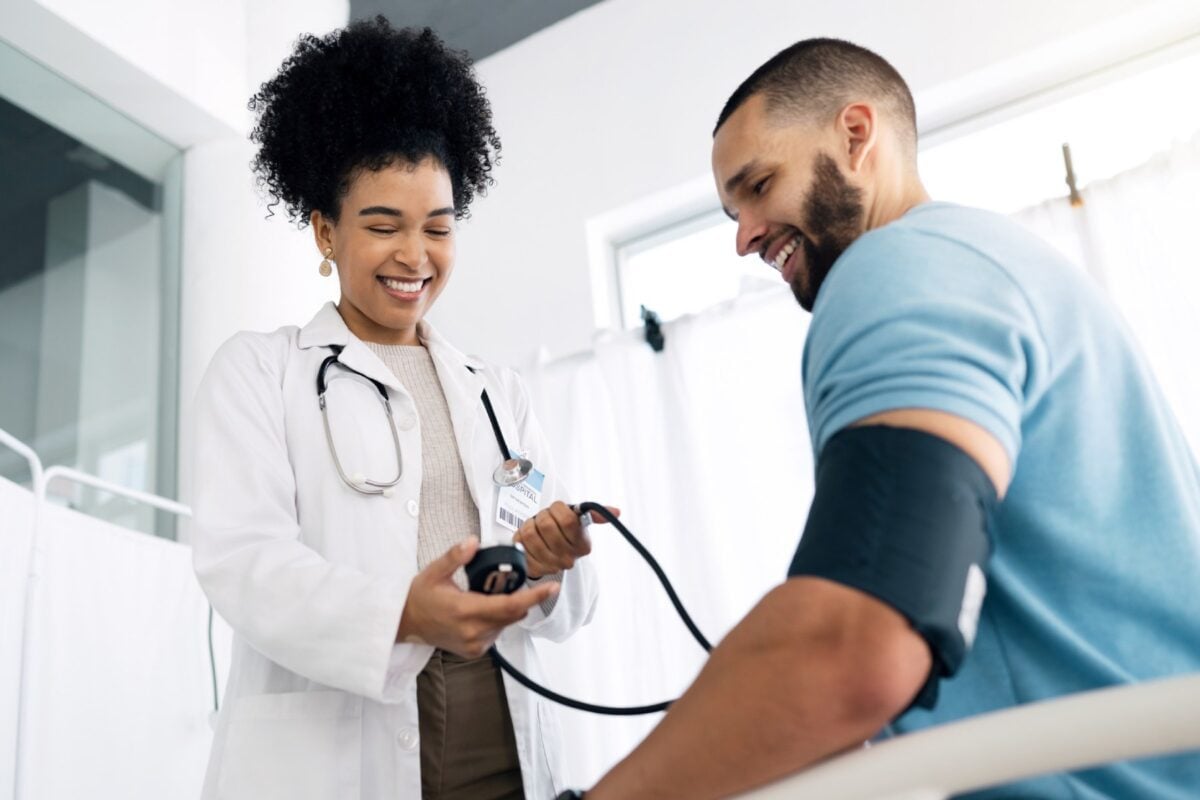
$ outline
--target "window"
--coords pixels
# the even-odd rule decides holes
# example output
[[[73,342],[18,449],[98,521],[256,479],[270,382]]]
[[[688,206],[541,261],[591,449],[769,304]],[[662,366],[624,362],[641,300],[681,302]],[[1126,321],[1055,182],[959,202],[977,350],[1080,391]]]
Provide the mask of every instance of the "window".
[[[627,329],[641,326],[640,307],[644,306],[656,312],[662,322],[700,311],[746,292],[783,285],[777,273],[756,257],[741,258],[735,251],[736,225],[719,210],[711,211],[619,245],[616,254],[622,325]]]
[[[1140,165],[1177,142],[1187,140],[1200,131],[1200,104],[1180,100],[1193,95],[1200,80],[1200,41],[1188,44],[1182,53],[1159,54],[1153,64],[1135,64],[1087,81],[1093,86],[1071,88],[1025,104],[927,137],[920,154],[920,171],[927,188],[934,198],[1010,213],[1068,193],[1061,144],[1070,144],[1078,188]]]
[[[923,180],[933,198],[1010,213],[1068,193],[1061,145],[1070,143],[1078,188],[1141,164],[1176,141],[1186,140],[1200,130],[1200,104],[1179,101],[1193,95],[1200,78],[1200,41],[1189,41],[1172,48],[923,137],[919,161]],[[624,329],[640,327],[640,305],[655,310],[664,321],[731,299],[744,292],[782,285],[777,274],[755,257],[739,258],[734,251],[735,225],[720,212],[707,184],[710,209],[614,246],[615,288]],[[1078,243],[1065,239],[1054,243],[1077,259]]]
[[[6,189],[0,196],[0,240],[6,244],[0,268],[0,427],[33,447],[46,465],[66,465],[135,489],[173,497],[175,473],[178,313],[178,154],[173,148],[12,49],[0,45],[0,169]],[[167,516],[93,490],[70,486],[61,491],[68,503],[93,515],[138,529],[170,534],[174,527]],[[0,453],[0,475],[17,482],[29,478],[24,463]]]

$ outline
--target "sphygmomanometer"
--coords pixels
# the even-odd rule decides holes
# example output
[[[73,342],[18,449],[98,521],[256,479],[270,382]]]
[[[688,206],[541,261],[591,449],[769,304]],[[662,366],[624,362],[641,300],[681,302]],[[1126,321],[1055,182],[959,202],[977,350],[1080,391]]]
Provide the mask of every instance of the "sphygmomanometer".
[[[978,464],[962,450],[939,437],[916,430],[879,426],[845,428],[827,442],[818,459],[815,494],[801,541],[788,570],[788,577],[813,576],[840,583],[875,597],[900,612],[927,643],[933,656],[931,675],[914,702],[928,708],[936,702],[938,681],[955,673],[973,641],[986,586],[983,567],[990,553],[989,519],[998,501],[994,486]],[[467,567],[470,589],[490,593],[516,591],[525,581],[524,553],[518,545],[483,548]],[[695,626],[663,572],[646,548],[603,506],[589,501],[572,507],[585,521],[593,511],[607,519],[652,567],[692,636],[708,651],[712,647]],[[569,707],[605,714],[640,714],[664,710],[671,701],[630,708],[609,708],[566,698],[532,682],[508,663],[493,646],[489,652],[500,668],[530,690]]]

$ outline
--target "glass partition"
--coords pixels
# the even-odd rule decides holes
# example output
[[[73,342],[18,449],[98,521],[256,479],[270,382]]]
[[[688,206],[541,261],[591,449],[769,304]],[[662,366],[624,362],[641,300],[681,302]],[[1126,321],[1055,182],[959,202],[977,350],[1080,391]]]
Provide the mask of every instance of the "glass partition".
[[[0,427],[34,447],[45,465],[63,464],[132,488],[170,497],[175,495],[178,323],[178,153],[156,137],[10,48],[0,47],[0,177],[0,240],[5,248],[0,270]],[[52,493],[85,512],[139,530],[173,536],[173,519],[94,489],[52,486]],[[0,475],[22,483],[30,478],[24,463],[0,453]]]

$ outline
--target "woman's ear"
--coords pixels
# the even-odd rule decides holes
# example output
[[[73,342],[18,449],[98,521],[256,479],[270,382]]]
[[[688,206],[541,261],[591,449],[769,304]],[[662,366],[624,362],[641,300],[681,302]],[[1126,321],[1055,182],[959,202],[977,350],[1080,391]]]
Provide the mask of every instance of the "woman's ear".
[[[334,243],[334,222],[320,211],[314,210],[310,216],[310,224],[313,230],[315,242],[320,253],[324,255],[330,250],[336,251]]]
[[[845,152],[848,158],[850,172],[855,173],[860,171],[866,159],[876,144],[878,132],[878,120],[875,107],[871,103],[860,102],[848,105],[841,112],[838,119],[839,132],[842,136],[845,143]]]

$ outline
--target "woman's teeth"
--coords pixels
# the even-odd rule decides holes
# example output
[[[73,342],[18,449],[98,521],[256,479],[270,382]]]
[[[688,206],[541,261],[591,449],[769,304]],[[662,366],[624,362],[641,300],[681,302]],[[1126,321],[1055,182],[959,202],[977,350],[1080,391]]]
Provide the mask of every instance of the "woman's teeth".
[[[380,280],[386,287],[395,291],[407,293],[415,293],[419,292],[424,284],[424,280],[404,281],[385,277],[381,277]]]
[[[783,265],[799,245],[802,239],[801,235],[797,234],[777,253],[770,265],[779,271],[782,271]]]

